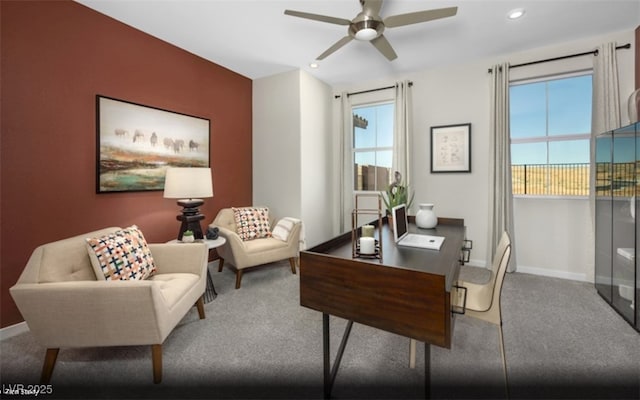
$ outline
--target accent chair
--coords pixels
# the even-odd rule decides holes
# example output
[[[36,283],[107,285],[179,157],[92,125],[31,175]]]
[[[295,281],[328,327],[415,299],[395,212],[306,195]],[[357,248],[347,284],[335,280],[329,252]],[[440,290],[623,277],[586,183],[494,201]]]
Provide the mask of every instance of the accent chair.
[[[162,344],[175,327],[195,304],[201,320],[205,318],[203,296],[205,290],[208,249],[204,243],[182,244],[147,244],[155,269],[150,277],[126,280],[99,278],[91,261],[87,238],[106,237],[123,231],[115,226],[42,245],[34,250],[23,272],[10,292],[35,339],[47,349],[40,382],[46,383],[50,381],[60,347],[90,347],[144,345],[151,345],[154,384],[162,381]]]

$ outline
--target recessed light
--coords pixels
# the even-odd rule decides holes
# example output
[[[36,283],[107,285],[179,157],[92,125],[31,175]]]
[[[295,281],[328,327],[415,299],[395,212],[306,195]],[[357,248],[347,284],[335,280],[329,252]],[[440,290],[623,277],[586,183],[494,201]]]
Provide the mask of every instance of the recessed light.
[[[520,18],[524,16],[525,12],[526,11],[522,8],[518,8],[513,10],[512,10],[507,14],[507,18],[511,20],[515,20]]]
[[[319,64],[315,62],[313,62],[309,64],[309,67],[315,69],[319,67]]]

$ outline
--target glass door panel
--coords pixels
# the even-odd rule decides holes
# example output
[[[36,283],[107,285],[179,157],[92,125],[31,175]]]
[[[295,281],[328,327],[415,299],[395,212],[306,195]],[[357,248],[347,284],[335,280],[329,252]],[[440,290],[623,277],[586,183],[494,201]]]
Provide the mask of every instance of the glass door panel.
[[[596,139],[596,179],[595,183],[596,187],[595,193],[596,197],[596,211],[595,216],[596,220],[595,245],[595,285],[598,292],[609,302],[611,302],[612,294],[612,287],[611,283],[612,271],[612,196],[612,152],[613,136],[611,132],[600,134]]]
[[[635,316],[634,310],[631,306],[635,296],[635,246],[636,242],[635,211],[636,167],[636,136],[634,127],[627,127],[615,130],[613,136],[612,179],[612,289],[611,298],[612,304],[628,321],[633,321]]]

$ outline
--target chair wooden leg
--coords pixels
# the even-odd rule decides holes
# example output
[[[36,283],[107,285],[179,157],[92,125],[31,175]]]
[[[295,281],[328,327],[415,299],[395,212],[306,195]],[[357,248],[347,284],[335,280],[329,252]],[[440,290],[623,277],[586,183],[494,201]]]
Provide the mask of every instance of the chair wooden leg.
[[[414,370],[416,363],[416,340],[414,339],[410,339],[410,354],[409,367]]]
[[[197,300],[196,305],[200,319],[205,319],[204,302],[204,295]]]
[[[505,351],[504,346],[504,340],[503,335],[502,324],[498,325],[498,326],[500,338],[500,347],[504,373],[505,383],[506,393],[508,399],[509,397],[509,392],[508,379],[507,368]]]
[[[153,344],[152,347],[152,356],[153,372],[154,384],[159,384],[162,380],[162,344]]]
[[[45,358],[42,371],[40,383],[43,384],[49,384],[57,358],[59,352],[59,348],[48,348],[46,351]]]
[[[237,269],[236,274],[236,284],[235,289],[239,289],[241,285],[242,276],[243,274],[243,270],[241,269]]]
[[[289,261],[291,268],[293,274],[296,274],[296,259],[295,257],[291,257],[290,259],[289,257]]]
[[[219,263],[218,272],[221,272],[223,268],[224,263],[224,259],[220,257],[219,259]]]

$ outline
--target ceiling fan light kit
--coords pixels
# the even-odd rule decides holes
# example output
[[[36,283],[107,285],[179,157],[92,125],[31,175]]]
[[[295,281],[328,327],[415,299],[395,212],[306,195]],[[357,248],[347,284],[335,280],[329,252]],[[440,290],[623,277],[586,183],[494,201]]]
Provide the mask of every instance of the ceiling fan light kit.
[[[360,0],[362,11],[352,20],[290,10],[283,11],[286,15],[339,25],[348,25],[348,35],[343,37],[322,53],[317,59],[322,60],[354,39],[362,41],[368,41],[382,54],[390,61],[398,57],[391,45],[383,34],[385,27],[392,28],[454,16],[457,12],[457,7],[451,7],[439,9],[421,11],[381,18],[379,14],[383,0]]]
[[[372,28],[364,28],[362,29],[361,29],[355,33],[355,37],[357,40],[368,41],[369,41],[375,38],[378,34],[376,30]]]
[[[375,38],[381,34],[384,27],[382,22],[371,19],[357,22],[350,25],[349,32],[355,39],[365,41],[369,41]]]

